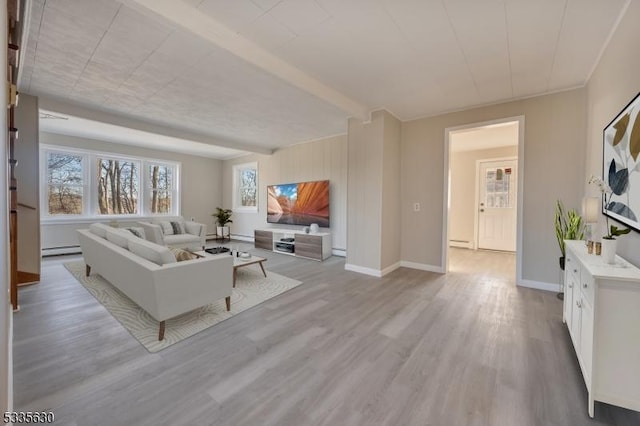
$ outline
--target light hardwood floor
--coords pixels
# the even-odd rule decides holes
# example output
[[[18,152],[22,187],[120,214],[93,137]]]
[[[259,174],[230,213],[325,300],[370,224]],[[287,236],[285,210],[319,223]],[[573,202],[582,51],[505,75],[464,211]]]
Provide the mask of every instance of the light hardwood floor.
[[[47,259],[43,263],[41,284],[20,289],[21,311],[14,315],[14,352],[15,406],[17,410],[53,410],[58,424],[79,425],[514,425],[639,425],[640,414],[596,402],[595,420],[587,417],[587,394],[561,313],[561,303],[553,293],[514,287],[515,258],[513,254],[451,250],[451,271],[447,276],[402,268],[380,279],[344,271],[344,259],[335,256],[321,263],[258,250],[252,251],[269,259],[265,265],[271,271],[303,281],[301,286],[155,354],[148,353],[61,265],[79,256]]]

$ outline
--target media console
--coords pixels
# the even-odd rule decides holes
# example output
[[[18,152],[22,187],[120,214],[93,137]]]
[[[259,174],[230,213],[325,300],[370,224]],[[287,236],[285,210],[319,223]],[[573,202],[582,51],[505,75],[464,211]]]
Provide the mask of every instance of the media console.
[[[301,231],[274,228],[266,230],[254,230],[254,244],[255,248],[260,248],[284,254],[321,261],[331,256],[332,252],[332,242],[331,233],[316,233],[308,234]]]

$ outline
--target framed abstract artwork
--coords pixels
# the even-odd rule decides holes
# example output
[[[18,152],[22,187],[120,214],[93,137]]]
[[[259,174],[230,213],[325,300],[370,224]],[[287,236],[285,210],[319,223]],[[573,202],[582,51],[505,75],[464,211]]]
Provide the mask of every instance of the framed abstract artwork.
[[[610,187],[612,191],[603,204],[603,213],[608,216],[640,232],[640,92],[603,130],[603,179]]]

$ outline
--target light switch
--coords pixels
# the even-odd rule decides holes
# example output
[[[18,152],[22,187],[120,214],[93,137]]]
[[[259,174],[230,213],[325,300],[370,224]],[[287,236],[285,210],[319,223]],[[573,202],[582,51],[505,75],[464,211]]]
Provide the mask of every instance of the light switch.
[[[414,203],[413,208],[414,212],[416,212],[420,211],[420,203],[416,203],[418,202]]]

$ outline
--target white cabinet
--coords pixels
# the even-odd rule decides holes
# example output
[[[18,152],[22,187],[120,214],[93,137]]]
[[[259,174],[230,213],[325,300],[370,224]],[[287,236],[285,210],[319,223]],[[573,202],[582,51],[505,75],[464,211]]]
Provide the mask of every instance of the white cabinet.
[[[588,413],[593,418],[594,410],[594,400],[634,410],[640,411],[640,270],[620,257],[616,257],[616,263],[612,265],[606,264],[600,256],[589,255],[583,241],[566,241],[565,281],[566,285],[563,312],[563,319],[567,324],[589,395]]]

